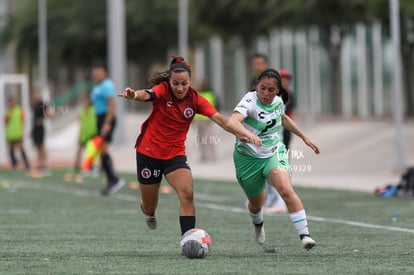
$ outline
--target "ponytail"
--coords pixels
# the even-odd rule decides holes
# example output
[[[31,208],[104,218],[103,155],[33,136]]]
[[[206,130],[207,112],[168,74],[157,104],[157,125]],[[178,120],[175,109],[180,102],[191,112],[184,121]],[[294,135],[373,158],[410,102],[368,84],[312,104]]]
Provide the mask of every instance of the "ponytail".
[[[149,80],[149,81],[152,86],[160,84],[162,82],[166,81],[168,82],[171,75],[171,73],[179,73],[185,71],[189,73],[190,79],[191,77],[191,73],[190,64],[185,61],[183,57],[179,56],[178,57],[174,56],[171,57],[173,58],[170,64],[169,69],[166,71],[158,72],[158,71],[153,74],[153,75]]]

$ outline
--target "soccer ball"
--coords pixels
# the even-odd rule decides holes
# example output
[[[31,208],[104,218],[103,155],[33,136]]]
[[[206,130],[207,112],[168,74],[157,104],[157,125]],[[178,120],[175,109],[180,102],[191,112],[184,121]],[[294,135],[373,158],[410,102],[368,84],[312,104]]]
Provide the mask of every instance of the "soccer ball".
[[[180,242],[181,251],[183,255],[191,259],[199,259],[204,258],[210,253],[211,249],[211,238],[208,233],[204,230],[199,228],[193,228],[184,233]]]

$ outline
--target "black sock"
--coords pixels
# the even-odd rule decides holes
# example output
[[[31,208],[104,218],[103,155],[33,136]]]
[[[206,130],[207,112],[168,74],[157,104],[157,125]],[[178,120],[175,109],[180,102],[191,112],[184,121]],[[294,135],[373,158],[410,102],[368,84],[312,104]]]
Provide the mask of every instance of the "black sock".
[[[259,224],[253,224],[257,227],[259,227],[263,226],[263,221]]]
[[[21,153],[25,166],[26,169],[30,169],[30,165],[26,154],[24,150],[22,150]]]
[[[17,160],[15,156],[14,149],[10,148],[9,151],[10,158],[12,163],[12,167],[15,168],[17,167]]]
[[[101,156],[102,161],[102,165],[109,181],[114,182],[118,181],[118,177],[116,175],[114,171],[112,162],[111,158],[109,154],[105,154]]]
[[[301,234],[300,236],[300,240],[301,240],[305,237],[308,236],[306,237],[310,237],[310,235],[308,234]]]
[[[195,228],[196,219],[195,216],[180,216],[180,221],[181,233],[183,236],[185,232],[193,228]]]

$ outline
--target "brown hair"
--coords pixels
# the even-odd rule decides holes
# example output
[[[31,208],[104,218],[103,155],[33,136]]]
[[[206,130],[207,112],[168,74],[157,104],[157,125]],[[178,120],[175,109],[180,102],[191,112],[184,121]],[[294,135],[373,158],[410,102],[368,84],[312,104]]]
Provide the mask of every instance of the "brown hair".
[[[180,56],[176,57],[177,56],[172,56],[172,61],[170,62],[170,66],[168,70],[164,71],[161,72],[157,71],[153,74],[149,80],[150,84],[153,85],[157,85],[161,83],[161,82],[168,81],[171,75],[171,73],[178,73],[186,71],[189,73],[190,79],[191,77],[191,73],[190,64],[187,63],[184,58]]]

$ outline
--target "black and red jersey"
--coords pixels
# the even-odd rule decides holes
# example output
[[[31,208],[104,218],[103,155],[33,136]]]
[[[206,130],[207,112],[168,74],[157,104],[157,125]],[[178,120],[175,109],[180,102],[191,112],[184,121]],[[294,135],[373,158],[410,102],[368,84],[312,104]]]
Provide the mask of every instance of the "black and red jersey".
[[[168,83],[163,82],[151,88],[155,95],[151,114],[143,124],[141,128],[141,132],[137,139],[135,144],[137,152],[153,158],[162,159],[170,159],[177,156],[185,155],[185,142],[190,125],[196,113],[210,117],[218,112],[204,97],[203,97],[195,90],[190,87],[186,95],[183,99],[178,99],[174,96]]]

